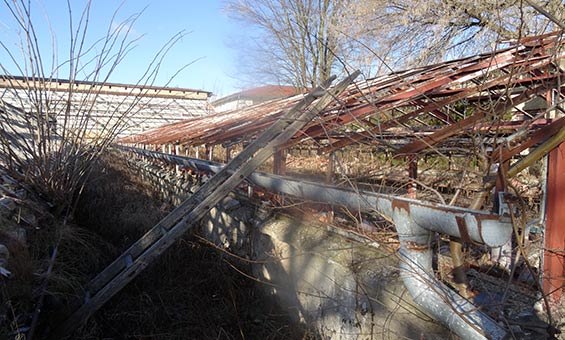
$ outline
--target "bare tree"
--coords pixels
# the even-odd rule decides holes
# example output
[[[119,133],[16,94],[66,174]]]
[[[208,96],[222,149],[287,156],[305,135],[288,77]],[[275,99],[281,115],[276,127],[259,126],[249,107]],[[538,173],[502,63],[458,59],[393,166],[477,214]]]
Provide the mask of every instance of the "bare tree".
[[[243,54],[250,58],[253,76],[261,76],[267,80],[304,87],[320,81],[333,69],[346,67],[363,70],[366,77],[394,69],[426,64],[447,58],[451,59],[492,49],[501,42],[515,39],[526,35],[539,34],[557,29],[557,25],[539,12],[527,2],[522,0],[505,1],[491,0],[468,1],[462,0],[370,0],[366,1],[332,0],[229,0],[226,9],[231,16],[251,26],[257,34],[251,39],[253,43],[240,46]],[[536,4],[543,8],[555,18],[565,19],[563,4],[558,0],[536,0]]]
[[[51,46],[45,44],[46,33],[35,12],[38,8],[28,1],[11,1],[5,0],[2,5],[17,42],[17,49],[3,40],[0,44],[4,57],[0,63],[1,80],[6,84],[0,94],[0,166],[13,177],[30,184],[51,199],[63,212],[72,205],[77,193],[84,184],[93,164],[123,129],[127,118],[135,113],[136,106],[145,91],[131,91],[130,96],[124,96],[124,101],[109,109],[103,122],[97,121],[93,114],[95,106],[103,93],[103,87],[117,67],[132,50],[138,38],[132,35],[132,27],[140,14],[133,15],[121,22],[116,21],[117,11],[113,16],[105,35],[91,42],[88,36],[91,7],[90,0],[78,13],[67,1],[68,37],[68,53],[59,60],[54,33],[50,32]],[[155,80],[162,60],[172,45],[183,36],[179,33],[169,40],[141,74],[137,85],[151,85]],[[62,75],[68,83],[63,91],[53,88]]]
[[[329,76],[334,65],[336,58],[343,52],[335,28],[349,0],[230,0],[225,8],[232,17],[254,26],[258,31],[258,35],[253,38],[255,45],[245,47],[251,49],[255,57],[253,65],[258,68],[260,74],[269,80],[281,83],[291,84],[301,88],[311,87]]]
[[[514,40],[522,36],[540,34],[558,29],[559,27],[526,2],[521,0],[508,1],[486,0],[473,1],[455,0],[395,0],[391,1],[371,0],[356,3],[356,6],[350,6],[348,31],[343,33],[348,35],[353,39],[364,39],[378,42],[378,49],[373,50],[387,61],[391,67],[402,67],[426,64],[447,58],[451,59],[492,49],[498,44],[505,41]],[[565,19],[565,9],[560,0],[546,0],[537,4],[557,18]]]

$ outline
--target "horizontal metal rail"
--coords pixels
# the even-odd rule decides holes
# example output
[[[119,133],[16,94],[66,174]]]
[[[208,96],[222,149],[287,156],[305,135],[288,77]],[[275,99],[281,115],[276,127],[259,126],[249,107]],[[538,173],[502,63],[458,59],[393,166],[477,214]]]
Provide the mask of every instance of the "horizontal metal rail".
[[[310,201],[339,205],[360,212],[376,212],[392,218],[394,209],[401,208],[408,211],[412,220],[424,229],[441,233],[494,247],[500,246],[506,243],[512,232],[512,225],[509,219],[483,211],[422,201],[398,196],[329,185],[289,177],[270,174],[255,171],[245,179],[252,184],[274,193],[289,195]],[[195,170],[215,173],[221,170],[224,165],[216,162],[146,150],[129,146],[115,145],[116,149],[163,161],[171,164],[185,166]]]

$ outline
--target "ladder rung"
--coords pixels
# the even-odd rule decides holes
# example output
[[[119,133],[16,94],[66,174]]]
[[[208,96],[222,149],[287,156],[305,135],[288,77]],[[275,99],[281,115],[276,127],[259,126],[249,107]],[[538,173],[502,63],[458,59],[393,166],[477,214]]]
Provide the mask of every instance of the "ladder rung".
[[[90,291],[86,290],[83,301],[84,304],[86,304],[90,301],[90,297],[91,297]]]
[[[133,258],[131,254],[127,254],[124,259],[125,261],[125,267],[127,268],[131,267],[131,266],[133,263]]]

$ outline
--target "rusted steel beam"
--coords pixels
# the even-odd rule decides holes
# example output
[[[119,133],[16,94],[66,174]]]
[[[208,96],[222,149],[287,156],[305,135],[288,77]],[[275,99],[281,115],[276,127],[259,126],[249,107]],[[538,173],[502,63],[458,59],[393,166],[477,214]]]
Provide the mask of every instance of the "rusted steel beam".
[[[528,90],[514,98],[510,98],[503,102],[496,105],[492,111],[487,111],[481,110],[475,113],[471,116],[463,120],[439,130],[430,135],[415,141],[398,149],[395,153],[399,154],[412,154],[433,146],[442,141],[450,137],[475,124],[479,121],[486,117],[492,117],[500,114],[510,109],[514,106],[527,101],[534,96],[547,90],[547,86],[540,86]]]
[[[517,88],[524,86],[529,86],[537,84],[544,81],[554,80],[560,74],[543,74],[534,76],[530,76],[526,73],[519,71],[521,75],[518,79],[513,79],[509,82],[500,83],[489,87],[490,90],[504,90],[510,87]],[[427,98],[438,98],[447,97],[467,90],[470,87],[458,87],[454,88],[447,88],[425,94]],[[467,100],[471,102],[476,101],[482,101],[490,99],[498,99],[499,95],[497,95],[495,91],[494,91],[488,95],[478,95],[466,97]],[[482,82],[473,82],[478,85]],[[548,59],[546,58],[542,60]]]
[[[452,83],[460,83],[484,75],[485,69],[491,71],[510,65],[514,60],[514,50],[508,50],[501,53],[489,55],[483,60],[477,63],[470,65],[463,65],[463,67],[457,70],[454,70],[446,74],[439,77],[435,77],[431,80],[415,86],[411,86],[411,88],[397,95],[390,96],[387,100],[395,101],[397,100],[416,97],[434,89],[441,88],[445,85]]]
[[[505,145],[499,146],[491,155],[491,160],[495,162],[503,162],[508,160],[522,151],[546,140],[558,132],[565,127],[565,117],[562,117],[549,124],[540,128],[534,132],[529,134],[524,132],[520,139],[512,141],[512,147]],[[523,141],[522,140],[527,138],[527,140]]]
[[[455,122],[452,117],[451,117],[446,113],[440,110],[439,108],[434,108],[436,109],[431,109],[425,112],[432,116],[438,119],[444,123],[447,124],[451,124]],[[427,103],[420,100],[416,101],[416,102],[419,106],[423,106],[427,104]]]
[[[536,71],[543,69],[563,57],[563,53],[551,55],[546,53],[559,37],[557,33],[537,38],[525,39],[515,43],[512,47],[490,53],[397,72],[358,82],[352,85],[322,113],[316,123],[311,123],[288,142],[285,147],[293,146],[306,138],[327,138],[328,131],[351,123],[362,122],[369,116],[375,116],[382,122],[375,127],[367,127],[366,131],[361,133],[352,133],[330,148],[335,149],[373,137],[389,127],[398,126],[417,119],[421,114],[432,114],[449,123],[448,117],[445,113],[446,106],[461,99],[467,99],[472,102],[486,100],[499,100],[502,95],[501,91],[508,88],[520,89],[526,86],[538,86],[559,76]],[[253,138],[278,118],[285,108],[297,102],[302,96],[295,96],[220,115],[215,115],[168,126],[122,140],[122,142],[140,142],[154,144],[169,143],[174,140],[188,145],[215,144],[229,145]],[[403,108],[411,112],[395,118],[389,111]]]
[[[387,111],[404,106],[409,106],[419,102],[426,93],[410,91],[414,96],[404,96],[400,99],[394,100],[399,95],[384,95],[373,102],[355,107],[349,107],[341,111],[345,112],[339,118],[339,124],[342,125],[354,122],[356,120],[364,118],[372,114],[378,113],[382,115]],[[490,86],[507,82],[510,76],[506,75],[488,83],[468,89],[446,100],[428,103],[425,107],[415,110],[409,114],[405,115],[401,118],[385,117],[392,121],[395,120],[400,122],[404,122],[410,119],[417,117],[419,114],[444,107],[446,105],[465,98],[473,93],[479,92],[486,89]],[[327,129],[316,126],[313,128],[307,128],[305,135],[310,136],[318,136]],[[431,82],[426,88],[432,85],[439,87],[445,84],[440,81],[436,82]],[[474,73],[475,77],[483,76],[482,74]]]
[[[526,46],[537,46],[544,42],[545,40],[545,45],[549,43],[554,43],[555,40],[563,35],[563,31],[553,31],[555,32],[550,32],[545,34],[534,36],[528,37],[524,37],[520,39],[519,43]]]
[[[437,109],[462,99],[468,98],[474,93],[478,93],[494,88],[502,87],[506,88],[514,86],[515,82],[523,83],[519,76],[520,75],[529,73],[528,68],[516,71],[500,76],[486,83],[471,88],[467,88],[462,92],[458,92],[455,96],[435,102],[431,102],[427,107],[415,110],[412,115],[409,114],[401,118],[394,118],[388,117],[379,127],[365,133],[357,134],[351,134],[348,139],[344,139],[337,144],[331,147],[335,149],[358,142],[383,131],[383,124],[390,120],[392,126],[397,126],[392,122],[396,119],[399,124],[417,117],[422,113],[431,110]],[[357,107],[349,107],[344,110],[345,114],[341,115],[338,123],[333,123],[336,125],[343,125],[348,124],[372,114],[379,113],[381,114],[389,110],[411,104],[410,100],[388,103],[388,99],[382,99],[381,101],[377,101]],[[303,135],[311,138],[318,137],[324,134],[330,126],[323,127],[317,126],[312,126],[307,128]],[[552,59],[546,57],[536,61],[535,63],[529,64],[537,67],[545,67],[551,63]],[[553,80],[556,84],[561,75],[552,75],[548,76],[544,76],[542,80]],[[292,141],[287,143],[287,147],[295,144],[299,142],[300,138],[296,138]],[[328,151],[327,148],[322,151]]]
[[[327,152],[331,149],[335,150],[354,144],[383,132],[390,128],[407,122],[417,117],[426,112],[439,109],[463,99],[467,99],[476,93],[480,93],[504,85],[505,87],[512,86],[512,76],[516,76],[522,73],[515,73],[514,75],[506,74],[488,82],[463,89],[456,92],[451,96],[435,101],[430,99],[426,105],[416,109],[401,116],[392,118],[385,120],[377,127],[366,132],[360,133],[352,133],[348,135],[348,138],[339,140],[327,147],[322,148],[321,152]],[[393,105],[380,106],[374,105],[367,105],[350,109],[347,115],[356,117],[358,119],[386,110],[390,110],[407,104],[405,103],[397,103]],[[318,126],[307,130],[307,135],[311,137],[319,136],[322,131]],[[560,77],[557,75],[544,77],[544,80],[551,80],[556,81]],[[287,147],[298,142],[297,140],[287,143]],[[351,122],[351,119],[347,121],[342,117],[342,124]],[[493,99],[500,99],[498,96]],[[424,102],[420,99],[419,102]]]
[[[549,126],[553,121],[552,119],[539,118],[534,120],[530,119],[526,119],[492,123],[490,122],[486,122],[478,124],[473,129],[473,131],[494,131],[498,132],[505,131],[511,132],[522,131],[525,133],[529,131],[530,133],[542,128]]]
[[[540,145],[533,150],[526,156],[517,162],[513,164],[511,168],[507,171],[506,176],[509,178],[514,176],[525,169],[530,166],[535,162],[539,160],[546,155],[552,150],[556,148],[560,144],[565,141],[565,129],[561,129],[556,133],[545,141]]]
[[[550,295],[552,302],[560,302],[562,295],[562,291],[565,284],[565,175],[565,141],[549,153],[547,174],[546,205],[546,212],[544,258],[543,287],[545,295]]]

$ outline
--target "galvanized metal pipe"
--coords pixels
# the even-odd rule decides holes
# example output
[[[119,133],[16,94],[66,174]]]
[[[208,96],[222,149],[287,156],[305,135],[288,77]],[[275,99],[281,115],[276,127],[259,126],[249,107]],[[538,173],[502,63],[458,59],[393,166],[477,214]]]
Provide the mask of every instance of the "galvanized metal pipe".
[[[415,302],[422,307],[436,319],[440,321],[460,337],[464,339],[485,339],[502,340],[506,335],[506,331],[487,315],[483,313],[475,306],[439,281],[435,279],[432,264],[432,255],[431,242],[433,238],[433,232],[422,227],[413,220],[409,211],[400,206],[393,207],[392,217],[398,233],[401,246],[400,251],[400,262],[401,276],[405,285]]]
[[[493,215],[483,211],[459,207],[450,206],[390,195],[338,187],[281,176],[258,172],[254,172],[247,179],[250,183],[276,193],[290,195],[312,201],[341,205],[360,212],[377,212],[389,217],[392,216],[394,206],[404,207],[409,213],[414,222],[429,230],[460,238],[468,238],[472,241],[494,247],[500,246],[506,243],[512,232],[512,223],[508,220],[501,220],[498,215]],[[141,155],[189,167],[195,170],[216,173],[224,166],[220,163],[145,150],[120,146],[121,150],[134,152]]]
[[[438,204],[389,195],[332,186],[264,173],[256,172],[246,178],[252,183],[275,193],[292,195],[307,200],[340,205],[362,212],[377,212],[392,219],[397,229],[401,246],[401,267],[403,282],[416,302],[461,337],[465,339],[501,339],[507,334],[499,325],[466,300],[434,278],[432,264],[431,242],[434,231],[494,247],[501,246],[509,240],[512,232],[512,225],[510,221],[482,211]],[[224,165],[209,161],[166,154],[122,146],[118,146],[119,149],[177,164],[184,165],[199,171],[218,172]]]

